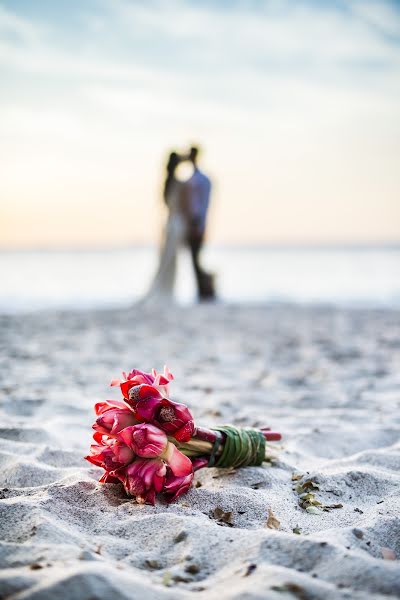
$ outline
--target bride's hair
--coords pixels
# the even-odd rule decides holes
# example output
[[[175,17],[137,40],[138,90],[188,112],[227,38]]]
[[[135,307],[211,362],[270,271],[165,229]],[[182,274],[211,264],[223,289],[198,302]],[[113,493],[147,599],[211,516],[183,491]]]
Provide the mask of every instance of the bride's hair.
[[[164,192],[163,194],[165,202],[168,196],[171,184],[174,179],[176,167],[178,166],[179,162],[179,156],[176,152],[172,152],[169,156],[166,169],[167,174],[164,186]]]

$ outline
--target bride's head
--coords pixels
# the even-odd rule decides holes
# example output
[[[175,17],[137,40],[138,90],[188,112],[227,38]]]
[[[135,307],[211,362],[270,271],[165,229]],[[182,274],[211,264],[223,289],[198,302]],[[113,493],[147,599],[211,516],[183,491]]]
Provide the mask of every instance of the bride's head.
[[[171,152],[168,159],[166,167],[166,176],[163,195],[167,203],[167,199],[171,186],[175,179],[175,172],[178,165],[180,161],[180,156],[175,152]]]
[[[180,159],[179,155],[175,152],[171,152],[168,159],[167,166],[167,175],[170,177],[174,176],[175,171],[180,161]]]

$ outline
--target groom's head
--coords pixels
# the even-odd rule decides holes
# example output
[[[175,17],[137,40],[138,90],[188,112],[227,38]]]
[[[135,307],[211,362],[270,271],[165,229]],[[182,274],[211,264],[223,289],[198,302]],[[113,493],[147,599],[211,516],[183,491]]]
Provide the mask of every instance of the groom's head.
[[[191,147],[189,153],[189,160],[192,162],[195,167],[196,165],[199,152],[199,148],[197,147]]]

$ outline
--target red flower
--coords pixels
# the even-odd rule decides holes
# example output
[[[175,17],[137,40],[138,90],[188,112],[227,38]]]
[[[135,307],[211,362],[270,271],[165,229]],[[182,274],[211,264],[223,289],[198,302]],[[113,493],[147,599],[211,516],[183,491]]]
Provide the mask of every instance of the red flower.
[[[173,501],[183,494],[187,492],[191,486],[193,479],[194,475],[193,471],[186,476],[176,477],[169,468],[168,470],[164,486],[162,491],[166,495],[169,502]]]
[[[163,374],[158,374],[154,368],[151,373],[148,373],[135,369],[128,373],[122,372],[124,379],[123,381],[116,379],[111,382],[111,386],[120,385],[124,398],[128,399],[129,390],[133,387],[141,384],[145,384],[153,386],[164,396],[168,395],[168,383],[173,380],[173,376],[165,365]]]
[[[90,455],[84,457],[91,463],[101,467],[108,471],[113,471],[130,463],[135,457],[133,450],[123,443],[111,438],[109,438],[105,443],[92,445],[90,449]],[[103,442],[105,437],[103,436]]]
[[[146,503],[154,505],[156,492],[161,492],[165,481],[167,467],[163,460],[158,458],[152,459],[138,458],[126,467],[118,470],[111,474],[118,478],[122,483],[127,494],[135,497],[138,503]]]
[[[153,386],[145,384],[141,384],[131,387],[124,402],[130,407],[138,420],[150,423],[161,429],[181,442],[185,442],[189,441],[195,430],[193,417],[186,405],[174,402],[165,397]]]
[[[164,460],[169,466],[174,475],[179,477],[188,475],[193,470],[191,460],[177,448],[173,443],[169,442],[165,432],[150,424],[144,423],[129,427],[120,432],[118,438],[124,442],[134,453],[142,458],[154,458],[158,457]]]
[[[151,458],[159,456],[165,452],[168,444],[168,440],[165,432],[150,424],[145,423],[141,423],[136,425],[127,427],[120,432],[118,437],[140,457]]]
[[[112,436],[116,436],[121,430],[129,426],[137,423],[137,420],[131,410],[130,410],[122,403],[118,404],[122,404],[123,408],[102,406],[99,410],[99,415],[93,427],[97,432]]]

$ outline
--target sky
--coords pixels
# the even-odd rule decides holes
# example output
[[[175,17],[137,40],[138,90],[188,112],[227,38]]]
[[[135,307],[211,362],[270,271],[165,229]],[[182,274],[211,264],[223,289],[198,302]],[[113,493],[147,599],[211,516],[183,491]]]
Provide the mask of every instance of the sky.
[[[183,150],[194,142],[202,147],[201,167],[214,181],[209,223],[209,238],[212,242],[235,244],[288,243],[383,243],[400,241],[400,2],[367,0],[241,0],[67,0],[0,0],[0,247],[105,246],[156,243],[166,214],[162,210],[161,192],[166,158],[171,149]]]

